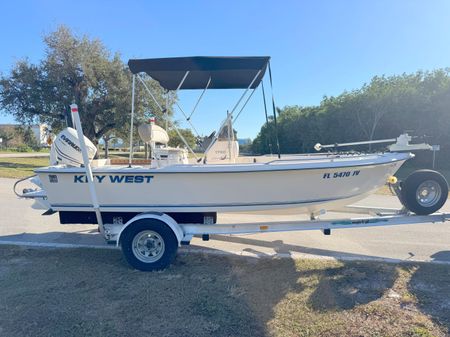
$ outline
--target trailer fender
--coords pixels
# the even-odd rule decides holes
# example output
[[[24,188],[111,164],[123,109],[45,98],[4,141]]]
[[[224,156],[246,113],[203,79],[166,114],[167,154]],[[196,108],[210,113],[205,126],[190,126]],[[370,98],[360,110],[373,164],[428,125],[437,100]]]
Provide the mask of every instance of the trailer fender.
[[[173,218],[168,215],[163,213],[153,212],[142,213],[137,215],[128,221],[122,228],[118,234],[116,244],[116,246],[119,246],[122,233],[130,226],[132,226],[136,221],[144,219],[155,219],[160,221],[166,224],[170,228],[171,228],[175,235],[177,239],[179,247],[181,241],[184,236],[184,233],[181,227]]]

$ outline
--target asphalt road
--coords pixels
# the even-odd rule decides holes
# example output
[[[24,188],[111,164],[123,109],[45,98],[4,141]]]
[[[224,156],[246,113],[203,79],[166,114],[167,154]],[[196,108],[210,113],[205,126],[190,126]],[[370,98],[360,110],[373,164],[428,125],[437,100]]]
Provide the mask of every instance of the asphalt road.
[[[269,233],[237,236],[221,235],[212,236],[210,241],[205,242],[195,237],[190,246],[181,248],[183,251],[206,250],[217,253],[232,253],[246,255],[272,255],[277,254],[281,256],[334,258],[351,259],[378,259],[412,261],[440,261],[450,263],[450,222],[446,223],[403,225],[384,227],[334,230],[331,236],[324,236],[321,231],[312,231],[277,233]],[[59,245],[94,245],[100,247],[107,247],[102,237],[98,234],[96,225],[60,225],[57,213],[50,216],[40,216],[42,212],[31,208],[32,201],[18,199],[12,192],[13,179],[0,178],[0,243],[27,243]],[[292,220],[295,216],[274,216],[266,217],[244,214],[229,214],[219,216],[219,222],[252,222],[262,220],[271,221]],[[395,196],[373,195],[358,204],[383,207],[395,207],[400,205]],[[325,217],[341,217],[349,215],[328,213]],[[450,202],[447,202],[442,211],[450,212]]]
[[[37,152],[25,153],[27,152],[22,153],[18,152],[16,153],[0,153],[0,158],[22,158],[27,157],[25,158],[34,157],[48,157],[50,153],[46,152],[42,152],[42,153]]]

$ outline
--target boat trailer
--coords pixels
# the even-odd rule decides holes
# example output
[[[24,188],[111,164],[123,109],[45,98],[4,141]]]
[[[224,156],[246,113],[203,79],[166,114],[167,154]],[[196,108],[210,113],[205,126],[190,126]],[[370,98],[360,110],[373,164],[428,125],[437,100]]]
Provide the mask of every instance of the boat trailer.
[[[139,214],[126,223],[104,224],[103,235],[108,243],[121,246],[126,259],[135,268],[146,271],[163,269],[169,265],[175,257],[178,247],[182,245],[189,245],[194,236],[199,236],[205,241],[209,241],[210,235],[219,234],[231,235],[313,230],[321,230],[326,235],[330,235],[333,229],[339,229],[372,227],[446,222],[450,220],[450,213],[436,213],[429,215],[416,215],[404,209],[393,209],[357,206],[349,206],[343,209],[331,211],[335,213],[342,212],[354,214],[365,214],[365,216],[328,219],[323,220],[317,217],[313,217],[309,220],[241,223],[214,223],[214,216],[204,216],[204,223],[179,223],[167,214],[152,212]],[[171,250],[170,259],[160,259],[152,263],[148,263],[148,256],[159,255],[158,247],[162,246],[167,250]],[[149,231],[148,236],[141,238],[134,236],[134,229],[138,229],[142,226],[149,228],[155,227],[159,232]],[[140,249],[143,255],[143,260],[139,261],[139,254],[135,251]],[[162,227],[166,230],[161,232],[157,229]]]
[[[417,215],[409,213],[402,213],[401,210],[381,208],[375,208],[355,206],[349,206],[344,209],[331,212],[341,212],[366,214],[365,210],[376,215],[361,217],[353,217],[322,220],[318,218],[309,220],[271,221],[266,222],[262,221],[257,222],[227,223],[221,224],[212,222],[212,217],[204,216],[204,224],[194,223],[178,223],[167,214],[150,212],[146,213],[142,213],[133,218],[125,224],[104,224],[104,237],[108,243],[119,245],[120,243],[121,235],[126,228],[138,220],[147,219],[152,219],[160,221],[167,225],[176,233],[181,233],[176,237],[180,238],[179,245],[189,245],[194,236],[202,236],[206,242],[209,235],[220,234],[228,234],[232,235],[247,234],[253,234],[271,232],[280,232],[314,230],[321,230],[326,235],[331,235],[331,231],[335,229],[341,229],[371,227],[445,222],[450,220],[450,213],[436,213],[429,215]]]

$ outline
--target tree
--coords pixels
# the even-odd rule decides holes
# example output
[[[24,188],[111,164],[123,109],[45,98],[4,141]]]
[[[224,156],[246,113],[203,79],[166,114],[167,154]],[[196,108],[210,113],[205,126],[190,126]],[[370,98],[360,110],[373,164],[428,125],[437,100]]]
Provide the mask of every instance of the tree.
[[[79,37],[75,35],[65,26],[60,26],[56,31],[44,37],[46,51],[44,59],[37,65],[29,63],[26,59],[17,62],[8,76],[0,77],[0,109],[12,115],[20,124],[46,123],[56,131],[71,123],[69,105],[74,103],[78,105],[85,135],[98,145],[98,139],[114,131],[116,135],[127,134],[131,103],[131,74],[117,52],[113,56],[98,39],[91,39],[86,36]],[[144,91],[142,85],[136,85],[135,122],[141,122],[150,112],[159,116],[162,114],[153,101]],[[146,76],[142,76],[148,87],[152,89],[154,95],[160,105],[164,106],[163,90],[156,81],[152,80]],[[169,107],[167,111],[170,117],[173,110]]]
[[[181,146],[179,147],[184,147],[185,145],[181,138],[179,136],[175,129],[169,129],[168,134],[170,139],[168,145],[174,147]],[[182,129],[178,128],[179,131],[191,148],[192,149],[195,147],[196,143],[196,138],[192,131],[189,129]]]
[[[0,129],[0,137],[2,140],[0,144],[2,146],[6,148],[8,148],[9,144],[10,141],[14,139],[15,135],[14,132],[11,131],[6,129]]]
[[[19,129],[23,139],[24,144],[29,147],[34,149],[35,148],[38,146],[37,140],[31,128],[27,126],[26,126]]]
[[[315,143],[328,144],[398,137],[402,133],[406,131],[413,131],[416,136],[428,135],[426,141],[431,144],[440,144],[439,162],[449,168],[450,162],[450,138],[449,134],[450,118],[450,69],[439,69],[431,72],[419,71],[415,73],[392,76],[376,76],[367,84],[356,90],[346,92],[334,97],[324,97],[318,106],[303,107],[299,106],[287,106],[280,109],[278,121],[280,144],[282,153],[289,153],[312,152]],[[274,144],[273,137],[273,121],[263,125],[253,144],[252,148],[255,153],[269,153],[269,144]],[[429,164],[428,152],[417,152],[415,162],[424,165]],[[358,148],[366,152],[371,147],[363,146]],[[373,145],[378,149],[386,145]]]
[[[109,158],[109,145],[111,141],[111,144],[113,140],[117,138],[113,134],[109,133],[103,135],[104,147],[104,156],[105,158]]]

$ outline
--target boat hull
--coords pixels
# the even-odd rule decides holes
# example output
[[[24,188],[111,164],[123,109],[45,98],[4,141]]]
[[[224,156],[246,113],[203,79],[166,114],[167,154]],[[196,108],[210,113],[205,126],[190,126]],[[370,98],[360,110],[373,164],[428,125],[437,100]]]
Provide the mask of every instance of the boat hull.
[[[108,212],[251,212],[294,209],[298,212],[314,212],[324,209],[336,209],[361,199],[386,183],[388,177],[394,174],[408,157],[402,153],[395,157],[388,157],[382,160],[341,161],[337,160],[326,163],[295,163],[289,162],[270,165],[193,165],[179,166],[167,169],[119,168],[111,166],[93,170],[95,187],[101,211]],[[82,168],[73,168],[69,169],[50,167],[36,171],[47,194],[48,202],[54,211],[92,211],[92,204],[86,177]]]

